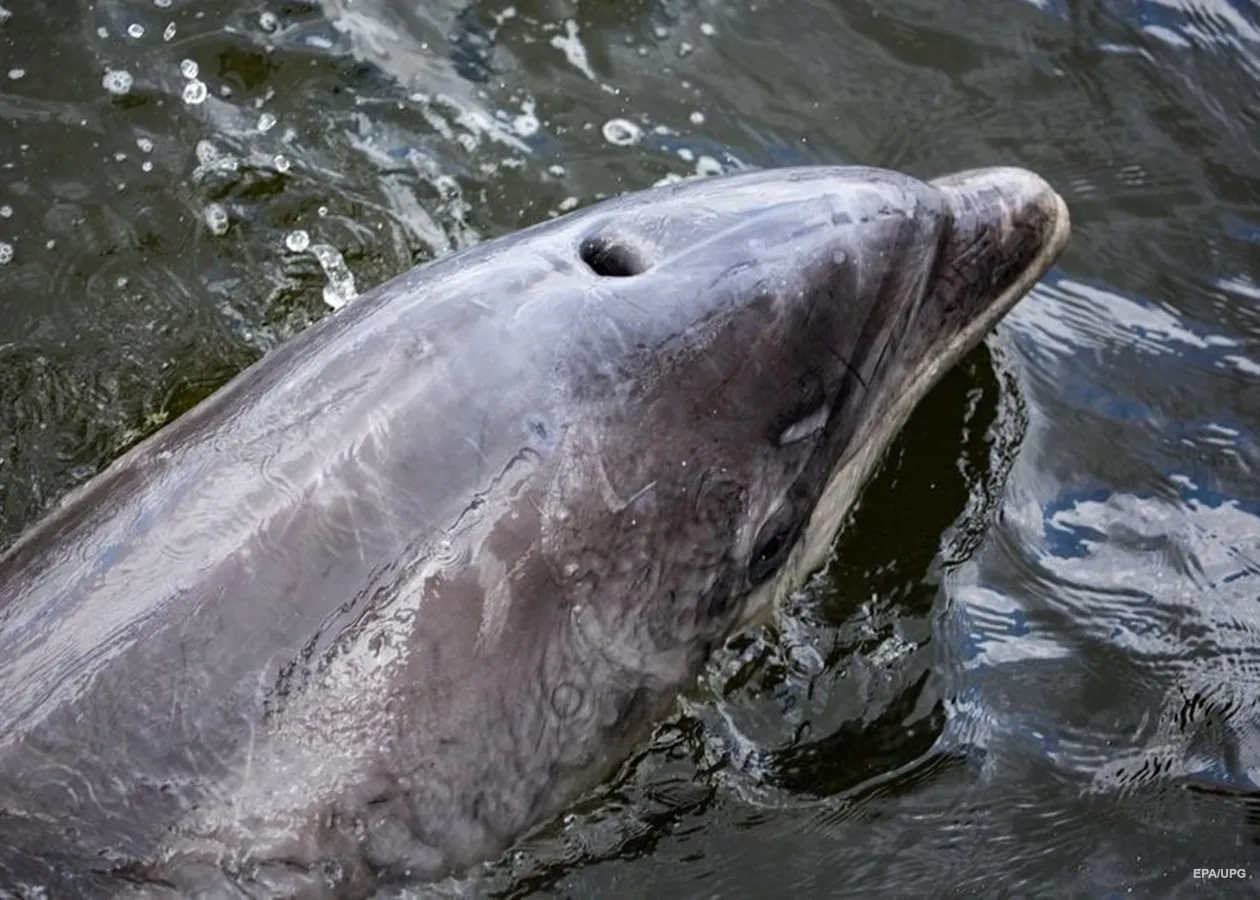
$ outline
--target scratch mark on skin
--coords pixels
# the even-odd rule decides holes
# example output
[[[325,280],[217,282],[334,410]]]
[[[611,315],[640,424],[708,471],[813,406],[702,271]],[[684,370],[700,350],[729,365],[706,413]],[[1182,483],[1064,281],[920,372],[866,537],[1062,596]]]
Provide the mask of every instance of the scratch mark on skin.
[[[477,453],[481,460],[487,467],[491,465],[491,462],[482,450],[479,444],[470,437],[464,437],[464,442]]]
[[[655,487],[657,482],[654,480],[638,490],[627,499],[623,499],[618,495],[609,478],[605,464],[604,456],[600,453],[597,457],[596,471],[601,496],[609,511],[616,513],[621,513],[633,503]]]
[[[625,506],[627,507],[633,504],[639,499],[652,490],[657,485],[658,481],[654,480],[641,488],[625,501]]]

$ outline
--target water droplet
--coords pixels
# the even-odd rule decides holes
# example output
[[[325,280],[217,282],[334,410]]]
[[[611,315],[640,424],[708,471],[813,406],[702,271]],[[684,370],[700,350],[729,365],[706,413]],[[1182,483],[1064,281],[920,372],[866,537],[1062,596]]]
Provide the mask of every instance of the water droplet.
[[[211,142],[203,139],[196,144],[195,153],[200,165],[208,167],[212,165],[220,159],[223,155],[217,147]]]
[[[173,39],[176,34],[176,26],[174,22],[170,22],[163,31],[163,40],[168,42]]]
[[[199,73],[199,66],[193,59],[183,59],[180,64],[180,70],[182,75],[188,79],[196,79]]]
[[[140,39],[145,33],[145,29],[143,25],[139,23],[133,23],[127,27],[127,34],[134,39]]]
[[[702,125],[705,121],[705,114],[701,111],[697,110],[692,112],[689,116],[689,121],[695,125]]]
[[[701,33],[707,36],[712,36],[716,34],[716,28],[711,23],[705,22],[701,22],[699,26]]]
[[[342,308],[357,297],[357,291],[353,275],[348,268],[341,254],[336,248],[326,244],[317,244],[309,248],[322,267],[329,282],[324,288],[323,299],[334,310]]]
[[[133,83],[133,79],[130,73],[124,70],[108,70],[102,80],[102,86],[110,93],[116,95],[124,95],[129,92]]]
[[[697,175],[704,176],[721,174],[724,170],[720,162],[712,156],[706,155],[701,155],[696,162],[695,170]]]
[[[202,103],[206,99],[208,92],[205,84],[199,80],[193,79],[187,83],[183,92],[183,101],[190,105],[197,105]]]
[[[277,121],[275,116],[269,112],[265,112],[260,117],[257,128],[260,133],[265,133],[275,126]]]
[[[152,151],[154,146],[152,140],[144,137],[137,139],[137,147],[143,152],[148,153]]]
[[[173,0],[153,0],[155,6],[159,8],[167,8],[171,6]]]
[[[289,160],[284,155],[277,155],[274,159],[275,168],[282,173],[289,171],[291,164]]]
[[[307,232],[303,230],[296,230],[289,233],[285,238],[285,244],[288,249],[293,252],[303,252],[309,247],[309,236]]]
[[[212,203],[204,210],[204,219],[211,233],[217,236],[221,236],[227,233],[229,226],[229,215],[226,209],[220,204]]]
[[[14,250],[11,244],[0,241],[0,265],[6,265],[14,258]]]
[[[539,131],[540,125],[539,121],[536,116],[529,114],[523,114],[514,118],[512,126],[516,134],[522,137],[530,137],[534,135]]]
[[[274,32],[278,27],[278,20],[275,14],[268,11],[263,11],[258,18],[259,25],[265,32]]]
[[[25,70],[21,68],[13,68],[8,71],[8,77],[13,80],[19,80],[26,74]]]
[[[629,146],[639,141],[643,133],[639,126],[625,119],[619,118],[607,120],[602,127],[603,137],[610,143],[617,146]]]
[[[692,53],[694,49],[694,45],[687,41],[680,42],[677,53],[680,58],[686,57]]]
[[[141,165],[142,171],[147,172],[151,172],[153,168],[153,164],[150,160],[145,160]]]
[[[4,204],[6,205],[0,206],[0,218],[10,218],[13,214],[13,210],[10,205]]]

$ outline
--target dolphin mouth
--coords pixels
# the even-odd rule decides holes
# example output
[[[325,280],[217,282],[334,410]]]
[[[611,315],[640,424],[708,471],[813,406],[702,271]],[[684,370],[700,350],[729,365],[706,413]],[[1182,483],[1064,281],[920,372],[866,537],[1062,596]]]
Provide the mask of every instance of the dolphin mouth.
[[[940,245],[930,306],[937,317],[960,317],[962,322],[940,322],[944,338],[933,350],[907,392],[915,404],[937,380],[989,334],[997,324],[1042,279],[1062,254],[1071,237],[1071,218],[1066,202],[1046,180],[1030,170],[1014,167],[994,167],[969,170],[937,178],[929,183],[943,193],[952,220]]]
[[[823,565],[846,515],[887,448],[917,405],[943,375],[984,339],[1001,318],[1035,286],[1062,254],[1070,238],[1071,222],[1066,202],[1042,177],[1021,168],[999,167],[964,171],[929,182],[943,193],[950,222],[942,236],[933,278],[918,327],[936,331],[942,336],[921,349],[919,361],[884,412],[828,479],[806,527],[778,581],[758,589],[747,605],[739,629],[756,622],[780,608],[787,595]]]
[[[930,183],[944,194],[953,222],[941,255],[956,272],[970,267],[990,285],[972,284],[966,286],[984,305],[954,339],[973,345],[978,339],[974,332],[986,332],[1045,275],[1065,249],[1071,234],[1070,214],[1064,200],[1045,179],[1030,170],[1014,167],[991,167],[964,171],[934,179]],[[999,292],[993,297],[992,288],[1001,285]]]

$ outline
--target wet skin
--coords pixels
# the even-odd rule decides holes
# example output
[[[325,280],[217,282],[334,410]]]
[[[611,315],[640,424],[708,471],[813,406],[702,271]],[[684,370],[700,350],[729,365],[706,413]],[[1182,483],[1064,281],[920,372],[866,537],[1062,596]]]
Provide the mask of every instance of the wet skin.
[[[164,895],[362,897],[389,880],[437,878],[491,857],[611,773],[696,678],[713,647],[758,619],[823,561],[846,512],[916,402],[1031,288],[1062,251],[1070,230],[1064,202],[1037,176],[1017,169],[981,170],[927,182],[876,169],[815,167],[740,174],[630,194],[443,259],[380,286],[268,356],[71,495],[0,561],[0,890],[43,884],[55,897]]]

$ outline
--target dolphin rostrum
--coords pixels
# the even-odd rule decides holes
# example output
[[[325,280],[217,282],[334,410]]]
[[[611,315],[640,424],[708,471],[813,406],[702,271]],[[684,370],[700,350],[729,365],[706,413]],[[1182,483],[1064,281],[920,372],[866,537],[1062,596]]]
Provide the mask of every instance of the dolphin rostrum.
[[[48,897],[359,897],[393,881],[435,879],[491,857],[609,775],[697,677],[711,650],[758,619],[823,561],[844,515],[915,404],[1038,280],[1062,252],[1071,229],[1064,201],[1038,176],[1015,168],[980,169],[927,182],[871,168],[802,167],[695,180],[620,197],[441,259],[384,284],[264,358],[82,486],[0,558],[0,897],[46,889]]]

